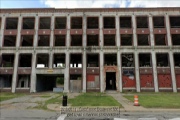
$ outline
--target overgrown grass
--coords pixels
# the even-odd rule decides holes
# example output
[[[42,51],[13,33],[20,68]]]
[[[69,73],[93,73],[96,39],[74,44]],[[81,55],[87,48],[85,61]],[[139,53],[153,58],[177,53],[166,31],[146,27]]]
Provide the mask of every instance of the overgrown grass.
[[[102,93],[84,93],[72,99],[68,99],[68,103],[72,105],[73,106],[118,106],[122,107],[120,103],[119,103],[112,97]]]
[[[180,108],[180,93],[153,93],[155,94],[151,93],[138,93],[139,103],[140,105],[145,107],[148,108]],[[125,95],[123,96],[130,100],[133,101],[134,101],[134,93],[130,95],[126,94],[128,95]]]
[[[0,102],[3,101],[7,100],[18,97],[25,95],[24,93],[11,93],[1,92],[0,95]]]

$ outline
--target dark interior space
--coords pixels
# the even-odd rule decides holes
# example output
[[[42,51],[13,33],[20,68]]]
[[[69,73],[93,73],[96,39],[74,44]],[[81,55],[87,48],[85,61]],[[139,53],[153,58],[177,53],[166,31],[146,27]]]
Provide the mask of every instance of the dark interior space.
[[[23,75],[19,74],[18,76],[18,80],[16,85],[18,89],[19,88],[29,88],[30,86],[30,75]]]
[[[116,73],[114,72],[106,72],[106,90],[116,90]]]
[[[172,44],[175,45],[180,45],[180,34],[173,34],[171,35],[172,39]]]
[[[0,88],[11,88],[12,84],[12,75],[0,75]]]
[[[19,57],[19,67],[31,67],[32,59],[32,54],[20,54]]]
[[[65,54],[54,54],[54,58],[53,61],[54,59],[53,66],[55,68],[64,68],[65,66]]]
[[[155,41],[155,45],[163,46],[167,45],[166,42],[166,35],[164,34],[156,34],[154,35]]]
[[[33,37],[35,36],[31,35],[22,35],[21,38],[21,46],[25,46],[25,47],[29,46],[33,46]]]
[[[51,22],[51,18],[49,17],[42,17],[40,18],[39,29],[50,29]]]
[[[70,80],[81,80],[82,79],[82,75],[80,74],[71,74],[70,76]]]
[[[82,46],[82,35],[71,35],[71,46]]]
[[[143,54],[139,54],[139,66],[142,67],[152,67],[151,60],[151,55],[148,53],[141,53]]]
[[[148,17],[144,16],[145,17],[136,17],[136,22],[137,28],[148,28]]]
[[[180,28],[180,16],[171,16],[170,19],[170,24],[171,28]]]
[[[150,45],[149,42],[150,44],[149,34],[139,34],[138,36],[137,34],[138,44],[140,46],[149,46]]]
[[[104,28],[105,29],[110,29],[115,28],[115,17],[104,17],[103,20],[104,26],[103,24]]]
[[[6,29],[17,29],[18,25],[18,18],[6,18]]]
[[[4,38],[4,46],[7,47],[15,47],[16,45],[16,35],[5,35]]]
[[[2,58],[1,62],[0,66],[1,64],[1,67],[13,67],[14,65],[14,54],[2,54]]]
[[[71,20],[71,29],[82,29],[82,17],[72,17]]]
[[[48,35],[39,35],[38,38],[38,46],[49,46],[50,42],[50,36]]]
[[[82,54],[71,54],[70,57],[70,67],[73,68],[77,68],[75,67],[79,68],[82,68]]]
[[[35,23],[35,18],[23,18],[23,28],[21,29],[34,29]]]
[[[122,56],[122,67],[134,67],[134,55],[132,54],[122,54],[121,58]]]
[[[166,19],[162,16],[155,16],[157,17],[153,17],[153,24],[154,28],[165,28],[165,20],[163,19]]]
[[[115,46],[116,44],[115,35],[104,35],[104,46]]]
[[[107,66],[116,66],[117,64],[117,54],[104,54],[104,65]]]
[[[54,46],[66,46],[66,36],[64,35],[55,35],[54,38]]]
[[[169,67],[169,58],[168,54],[164,53],[157,53],[156,56],[157,63],[157,67]]]
[[[174,61],[175,67],[180,67],[180,53],[175,53],[174,56]]]
[[[48,67],[49,61],[49,54],[37,54],[37,68],[41,68]]]
[[[132,24],[131,17],[120,17],[120,28],[132,28]]]
[[[99,67],[99,54],[87,54],[87,67]]]
[[[121,41],[120,39],[121,43],[121,46],[132,46],[133,45],[133,41],[132,34],[121,34]]]
[[[99,24],[98,19],[99,21],[98,17],[87,17],[87,29],[98,29],[99,28]]]
[[[56,17],[55,20],[55,29],[66,29],[66,17]]]
[[[99,35],[87,35],[87,46],[99,46]]]

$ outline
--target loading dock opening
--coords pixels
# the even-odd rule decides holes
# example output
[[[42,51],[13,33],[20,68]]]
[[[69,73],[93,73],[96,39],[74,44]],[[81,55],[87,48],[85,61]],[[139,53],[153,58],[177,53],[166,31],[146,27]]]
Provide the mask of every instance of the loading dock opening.
[[[116,90],[116,72],[106,72],[106,90]]]

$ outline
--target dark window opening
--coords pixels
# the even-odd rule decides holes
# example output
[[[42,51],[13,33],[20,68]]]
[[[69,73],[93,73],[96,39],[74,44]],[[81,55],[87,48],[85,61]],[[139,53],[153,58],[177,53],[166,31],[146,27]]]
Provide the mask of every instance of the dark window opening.
[[[170,24],[171,28],[180,28],[180,16],[173,16],[175,17],[170,17]]]
[[[54,43],[54,46],[66,46],[66,36],[64,35],[55,35],[54,41],[55,39]]]
[[[159,46],[163,45],[166,45],[166,35],[164,34],[156,34],[155,37],[155,45],[161,45]]]
[[[105,30],[107,27],[107,29],[110,28],[115,28],[115,17],[104,17],[103,20]]]
[[[87,28],[90,29],[98,29],[99,27],[98,17],[88,17],[87,20]]]
[[[34,29],[35,23],[35,18],[23,18],[23,29]]]
[[[115,35],[104,35],[104,46],[115,46],[116,44]]]
[[[70,76],[70,80],[82,80],[82,75],[80,74],[75,74],[77,75],[72,74],[74,75],[71,74]]]
[[[153,24],[154,28],[165,28],[165,24],[164,17],[153,17]]]
[[[173,34],[171,35],[172,39],[172,44],[175,45],[180,45],[180,34]]]
[[[114,72],[106,72],[106,90],[116,90],[116,73]]]
[[[120,28],[132,28],[132,24],[131,17],[120,17]]]
[[[50,29],[51,19],[50,17],[46,18],[48,17],[42,17],[41,19],[40,17],[39,29]]]
[[[138,17],[137,16],[136,21],[137,28],[148,28],[148,17]]]
[[[66,17],[56,17],[55,20],[55,29],[66,29]]]
[[[38,46],[49,46],[50,42],[50,36],[46,35],[39,35],[38,40]]]
[[[33,46],[33,37],[35,36],[31,35],[24,35],[22,36],[21,37],[21,46]]]
[[[16,44],[16,36],[14,35],[8,36],[10,35],[6,35],[5,37],[4,35],[4,46],[5,46],[9,47],[7,46],[11,47],[9,46],[14,46],[15,48]]]
[[[132,35],[128,34],[125,34],[121,35],[121,46],[132,46],[133,44],[133,40]]]
[[[12,54],[2,54],[1,67],[13,67],[14,65],[14,55]]]
[[[0,78],[0,88],[11,88],[12,84],[12,75],[1,75]]]
[[[82,29],[82,17],[72,17],[71,20],[71,29]]]
[[[73,68],[82,68],[82,55],[80,54],[71,54],[70,57],[70,67]]]
[[[117,64],[117,54],[104,54],[104,65],[107,66],[116,66]]]
[[[56,68],[65,68],[65,54],[54,54],[54,58],[53,67]]]
[[[121,58],[122,56],[122,67],[134,67],[134,55],[132,54],[122,54]]]
[[[180,53],[175,53],[174,56],[174,63],[175,67],[180,67]]]
[[[87,57],[87,67],[99,67],[99,54],[88,54]]]
[[[42,68],[50,66],[48,65],[49,63],[49,55],[47,54],[38,54],[37,57],[37,66],[36,64],[37,68]]]
[[[97,35],[87,35],[87,46],[99,46],[99,36]]]
[[[20,54],[19,59],[19,67],[31,67],[32,59],[32,55],[30,54],[25,54],[27,55],[23,54]]]
[[[18,75],[17,88],[29,88],[30,86],[30,75]]]
[[[156,56],[157,63],[157,67],[169,67],[168,54],[157,53]]]
[[[82,46],[82,35],[72,35],[71,38],[71,46]]]
[[[142,67],[152,67],[151,60],[151,55],[147,53],[148,54],[146,54],[142,53],[144,54],[139,54],[139,66]]]
[[[141,46],[149,46],[150,45],[149,42],[150,44],[149,35],[147,34],[139,34],[138,36],[137,34],[138,40],[138,45]]]
[[[18,18],[6,18],[6,29],[17,29],[18,25]]]

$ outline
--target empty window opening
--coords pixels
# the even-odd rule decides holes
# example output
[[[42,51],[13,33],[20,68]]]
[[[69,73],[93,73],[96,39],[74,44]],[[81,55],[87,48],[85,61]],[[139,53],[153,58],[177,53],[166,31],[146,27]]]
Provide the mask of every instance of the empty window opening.
[[[88,17],[87,20],[87,28],[90,29],[98,29],[99,27],[98,17]]]
[[[104,46],[115,46],[116,44],[115,35],[104,35]]]
[[[46,17],[44,18],[43,16],[41,19],[40,17],[39,29],[50,29],[51,19],[50,17]]]
[[[81,92],[82,90],[82,75],[81,74],[73,75],[71,73],[70,78],[70,92]]]
[[[37,68],[41,68],[48,67],[49,61],[49,55],[47,54],[38,54],[37,57]]]
[[[56,68],[65,68],[65,54],[54,54],[54,58],[53,67]]]
[[[70,67],[73,68],[82,68],[82,55],[80,54],[71,54],[70,57]]]
[[[99,67],[99,54],[88,54],[87,57],[87,67]]]
[[[33,46],[33,37],[35,36],[31,35],[22,35],[21,38],[21,46]]]
[[[6,18],[6,29],[17,29],[18,25],[18,18]]]
[[[131,34],[124,34],[122,35],[121,36],[121,46],[132,46],[133,44],[133,39]]]
[[[66,36],[64,35],[55,35],[54,42],[54,46],[66,46]]]
[[[153,17],[153,24],[154,28],[165,28],[165,23],[163,15],[162,17]]]
[[[131,17],[120,17],[120,28],[132,28],[132,24]]]
[[[106,90],[116,90],[116,73],[114,72],[106,72]]]
[[[161,45],[159,46],[163,45],[166,45],[166,35],[164,34],[156,34],[155,37],[155,45]]]
[[[157,63],[157,67],[169,67],[168,54],[163,54],[165,53],[161,54],[163,53],[157,53],[156,56]]]
[[[39,35],[38,38],[38,46],[49,46],[50,42],[50,36],[48,35]]]
[[[137,34],[138,40],[138,45],[141,46],[149,46],[150,45],[149,42],[150,44],[149,35],[147,34],[139,34],[138,36]]]
[[[19,67],[31,67],[32,59],[32,55],[30,54],[20,54],[19,59]]]
[[[180,28],[180,16],[173,16],[175,17],[170,17],[170,24],[171,28]]]
[[[103,20],[105,30],[107,28],[115,28],[115,17],[104,17]]]
[[[4,46],[11,47],[9,46],[14,46],[15,48],[16,44],[16,36],[14,35],[8,36],[10,35],[5,35],[4,38]]]
[[[122,54],[122,67],[134,67],[134,55],[132,54]]]
[[[147,53],[148,54],[146,54],[142,53],[144,54],[139,54],[139,66],[142,67],[152,67],[151,60],[151,55]]]
[[[66,29],[66,17],[56,17],[55,20],[55,29]]]
[[[82,35],[71,35],[71,46],[82,46]]]
[[[14,55],[12,54],[2,54],[1,67],[13,67],[14,65]]]
[[[99,36],[97,35],[87,35],[87,46],[99,46]]]
[[[71,20],[71,29],[82,29],[82,17],[72,17]]]
[[[174,56],[174,61],[175,67],[180,67],[180,53],[175,53]]]
[[[107,66],[116,66],[117,64],[117,54],[104,54],[104,65]]]
[[[148,28],[148,17],[138,17],[136,18],[137,28]]]
[[[30,75],[18,75],[17,88],[29,88],[30,86]]]
[[[172,41],[173,45],[180,45],[180,34],[172,34],[171,37],[172,37]]]
[[[0,78],[0,88],[11,88],[12,84],[12,75],[1,75]]]
[[[34,29],[35,23],[35,18],[23,18],[23,29]]]

